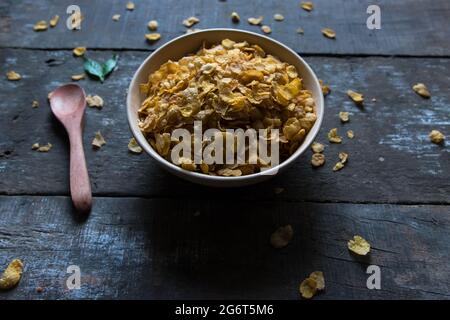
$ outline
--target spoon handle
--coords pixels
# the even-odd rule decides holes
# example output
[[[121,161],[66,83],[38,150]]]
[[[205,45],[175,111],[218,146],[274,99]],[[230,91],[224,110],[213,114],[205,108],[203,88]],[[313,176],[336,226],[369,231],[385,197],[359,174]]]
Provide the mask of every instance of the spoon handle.
[[[92,204],[92,197],[91,188],[84,153],[81,132],[81,127],[80,130],[73,130],[69,133],[70,145],[70,187],[72,200],[75,207],[79,212],[87,213],[91,210]]]

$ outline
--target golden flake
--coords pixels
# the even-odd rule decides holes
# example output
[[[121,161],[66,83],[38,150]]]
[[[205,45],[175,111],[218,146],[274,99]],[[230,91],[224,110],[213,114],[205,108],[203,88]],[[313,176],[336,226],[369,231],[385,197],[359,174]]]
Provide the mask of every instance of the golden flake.
[[[40,146],[39,143],[34,143],[31,148],[33,150],[38,150]]]
[[[77,47],[73,49],[73,54],[78,57],[80,57],[84,55],[87,49],[85,48],[87,47]]]
[[[344,164],[347,162],[348,158],[348,154],[344,152],[340,152],[338,155],[339,158],[341,163]]]
[[[348,241],[348,249],[353,252],[359,255],[368,255],[366,254],[370,252],[370,245],[365,239],[358,235],[355,235],[352,239]]]
[[[436,144],[440,144],[444,141],[445,137],[440,131],[436,130],[432,130],[429,135],[430,141]]]
[[[422,97],[427,99],[431,97],[430,93],[425,84],[421,83],[417,83],[412,87],[415,92]]]
[[[158,26],[158,22],[156,20],[152,20],[150,21],[149,21],[147,25],[149,30],[153,31],[157,30]]]
[[[342,167],[343,169],[345,165],[340,161],[338,162],[337,162],[333,168],[333,171],[338,171],[342,169]]]
[[[354,133],[353,130],[348,130],[347,133],[347,137],[351,139],[355,138],[354,137]]]
[[[106,142],[104,138],[101,134],[100,131],[97,131],[95,134],[95,136],[92,142],[92,145],[94,149],[98,149],[102,147],[102,146],[106,144]]]
[[[126,9],[131,11],[135,9],[135,4],[133,2],[129,1],[126,5]]]
[[[37,152],[41,152],[45,153],[50,151],[53,146],[51,143],[47,143],[46,145],[40,146],[39,143],[36,143],[32,145],[32,149],[35,150],[39,151]]]
[[[115,14],[112,16],[112,20],[115,21],[119,21],[119,20],[121,16],[120,14]]]
[[[85,74],[84,73],[82,74],[75,74],[71,76],[71,78],[73,81],[77,81],[81,80],[85,78]]]
[[[354,102],[358,105],[362,105],[364,101],[364,99],[363,95],[354,91],[348,89],[347,94],[353,101]]]
[[[320,143],[316,142],[313,142],[311,146],[311,150],[312,149],[314,153],[322,153],[324,150],[324,145]]]
[[[34,25],[34,28],[33,26],[34,31],[44,31],[48,29],[48,26],[46,21],[44,20],[42,20],[38,22]]]
[[[21,79],[22,78],[20,74],[16,72],[11,70],[12,71],[7,72],[6,76],[9,81],[17,81]]]
[[[39,106],[39,102],[37,100],[33,100],[32,103],[32,108],[38,108]]]
[[[154,42],[160,39],[161,37],[162,36],[158,33],[148,33],[150,34],[146,34],[145,37],[149,42]]]
[[[281,14],[278,13],[274,15],[274,20],[278,21],[282,21],[284,20],[284,16]]]
[[[335,39],[336,35],[335,31],[333,29],[329,28],[323,28],[321,31],[324,36],[331,39]]]
[[[339,136],[337,130],[337,128],[334,128],[329,131],[328,136],[329,141],[333,143],[341,143],[342,141],[342,137]]]
[[[188,18],[184,20],[183,19],[183,24],[184,26],[189,28],[189,27],[193,26],[193,25],[198,23],[200,20],[196,17],[193,16]]]
[[[347,112],[342,111],[340,112],[339,113],[339,117],[341,121],[341,122],[345,123],[349,121],[349,113]]]
[[[284,247],[287,246],[292,239],[293,237],[293,229],[291,225],[285,225],[287,226],[282,226],[276,229],[274,233],[273,232],[270,238],[270,244],[275,248],[279,249]]]
[[[240,21],[240,17],[238,13],[236,12],[232,12],[230,16],[232,21],[232,22],[237,23]]]
[[[299,290],[303,298],[308,299],[312,298],[316,293],[317,291],[317,282],[312,278],[309,277],[302,281],[302,282],[300,285]]]
[[[8,290],[14,288],[19,282],[21,278],[23,271],[23,265],[22,261],[18,259],[14,259],[3,272],[0,278],[0,290]]]
[[[304,32],[304,29],[300,27],[296,29],[296,31],[298,34],[302,34],[303,36]]]
[[[317,290],[324,290],[325,288],[325,282],[323,272],[319,271],[315,271],[311,273],[309,277],[310,278],[316,281],[316,286]]]
[[[331,90],[330,89],[328,85],[324,84],[323,80],[320,80],[319,78],[319,83],[321,87],[323,95],[326,96],[330,93]]]
[[[323,166],[325,162],[325,155],[321,153],[314,153],[312,156],[311,162],[312,166],[317,167]]]
[[[261,30],[266,34],[270,34],[272,31],[270,26],[264,25],[262,27],[261,25]]]
[[[59,15],[56,15],[49,21],[50,27],[54,28],[52,27],[55,27],[58,23],[60,18]]]
[[[142,153],[143,149],[140,147],[135,138],[131,138],[128,145],[128,148],[130,152],[138,154]]]
[[[104,102],[103,98],[97,95],[91,96],[93,95],[89,95],[86,97],[86,101],[89,107],[95,107],[99,109],[103,108]]]
[[[310,11],[312,11],[314,7],[313,3],[309,1],[305,2],[302,1],[300,4],[301,8],[309,12]]]
[[[259,25],[261,24],[263,20],[263,16],[260,16],[257,18],[252,17],[248,18],[248,23],[252,25]]]

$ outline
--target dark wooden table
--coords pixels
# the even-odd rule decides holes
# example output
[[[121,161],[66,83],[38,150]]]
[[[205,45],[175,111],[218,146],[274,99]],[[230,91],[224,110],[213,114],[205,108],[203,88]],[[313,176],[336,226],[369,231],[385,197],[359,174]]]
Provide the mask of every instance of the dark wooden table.
[[[366,29],[368,0],[314,0],[315,8],[310,14],[299,8],[299,1],[224,1],[204,0],[136,1],[136,10],[127,12],[124,1],[77,1],[84,15],[81,31],[70,31],[65,28],[66,9],[73,1],[24,1],[2,0],[0,4],[0,63],[2,76],[0,92],[0,269],[16,257],[25,262],[23,278],[16,289],[0,293],[0,299],[136,298],[143,299],[212,298],[299,299],[298,284],[313,270],[323,270],[328,288],[315,299],[443,299],[450,299],[450,148],[429,143],[428,132],[437,128],[450,138],[450,4],[447,0],[423,1],[376,1],[381,7],[381,30]],[[147,154],[135,155],[128,152],[127,144],[131,136],[125,113],[126,89],[135,70],[154,49],[186,31],[181,21],[191,15],[200,18],[197,28],[230,27],[261,32],[246,22],[247,17],[263,15],[273,30],[271,36],[299,52],[333,91],[326,99],[325,119],[317,140],[326,144],[327,164],[316,171],[310,166],[310,150],[288,171],[268,182],[246,188],[214,189],[191,184],[165,173]],[[82,72],[82,60],[73,57],[71,49],[80,45],[88,46],[90,58],[102,60],[120,54],[119,68],[102,84],[90,78],[79,82],[89,94],[98,94],[105,99],[104,109],[87,109],[84,143],[95,201],[92,213],[86,220],[74,213],[69,196],[67,136],[51,114],[46,95],[59,85],[70,81],[70,75]],[[281,251],[269,246],[269,236],[279,225],[292,224],[295,234],[292,243]],[[355,233],[364,236],[374,247],[369,257],[357,258],[348,252],[346,243]],[[344,139],[343,145],[329,145],[326,132],[333,127],[355,130],[355,140]],[[68,290],[65,286],[69,264],[81,267],[82,285],[81,290]],[[162,40],[152,45],[145,42],[146,24],[151,18],[159,21]],[[368,290],[366,268],[371,264],[381,267],[381,290]],[[55,14],[62,16],[58,27],[35,33],[32,26],[39,20],[48,20]],[[347,88],[362,92],[367,99],[364,108],[357,108],[345,94]],[[427,101],[412,91],[411,86],[418,82],[426,83],[433,97]],[[331,171],[340,150],[350,154],[348,165],[339,172]],[[108,143],[98,151],[91,150],[90,142],[99,129]],[[54,146],[48,154],[31,151],[31,144],[51,142]],[[9,69],[22,73],[22,81],[8,82],[4,75]],[[336,40],[325,39],[320,31],[324,26],[336,29]],[[338,111],[351,113],[350,123],[342,125],[339,120]],[[241,15],[241,23],[233,24],[228,17],[233,10]],[[283,23],[272,20],[275,12],[285,15]],[[31,100],[38,100],[41,107],[32,109]],[[122,14],[119,22],[113,22],[112,14]],[[304,36],[296,33],[297,27],[304,27]],[[275,188],[284,188],[283,193],[276,193]]]

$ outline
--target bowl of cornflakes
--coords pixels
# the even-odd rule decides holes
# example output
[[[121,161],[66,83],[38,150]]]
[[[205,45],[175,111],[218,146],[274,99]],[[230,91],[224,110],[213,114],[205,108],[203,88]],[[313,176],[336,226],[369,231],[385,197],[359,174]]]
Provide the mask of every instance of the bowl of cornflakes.
[[[309,65],[295,52],[281,43],[268,37],[247,31],[231,29],[208,29],[184,35],[168,42],[151,54],[141,65],[132,78],[127,97],[127,114],[130,127],[136,142],[161,166],[177,176],[193,182],[211,186],[231,187],[247,185],[266,180],[291,166],[312,143],[321,126],[324,110],[324,101],[320,83]]]

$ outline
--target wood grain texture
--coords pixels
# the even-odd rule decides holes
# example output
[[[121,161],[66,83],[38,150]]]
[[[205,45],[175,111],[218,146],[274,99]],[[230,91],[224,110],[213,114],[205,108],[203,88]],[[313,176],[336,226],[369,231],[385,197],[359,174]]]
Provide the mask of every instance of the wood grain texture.
[[[76,222],[69,197],[26,197],[0,196],[0,210],[2,217],[0,224],[0,267],[4,267],[14,258],[21,258],[25,264],[25,271],[18,287],[8,292],[0,292],[0,299],[64,299],[79,298],[198,299],[202,298],[299,299],[298,284],[313,270],[323,270],[326,281],[326,292],[317,296],[316,299],[368,299],[372,298],[401,299],[410,298],[449,299],[450,285],[450,231],[450,212],[448,206],[406,206],[343,204],[281,203],[272,202],[195,200],[179,201],[155,199],[151,200],[132,198],[96,198],[91,216],[85,223]],[[294,231],[293,241],[284,249],[276,250],[269,245],[269,236],[279,225],[292,224]],[[349,253],[345,242],[355,234],[362,234],[374,247],[369,257],[359,258]],[[81,268],[82,290],[66,290],[67,267],[73,264]],[[366,269],[371,263],[381,267],[381,290],[368,290]],[[42,294],[35,291],[38,286],[45,288]]]
[[[450,82],[450,59],[438,58],[352,58],[306,57],[318,76],[331,86],[332,92],[326,99],[325,119],[317,140],[326,144],[325,152],[327,161],[324,167],[314,170],[309,163],[311,155],[310,150],[288,171],[266,183],[236,190],[211,189],[185,182],[166,173],[147,154],[135,155],[128,152],[127,145],[131,135],[126,118],[125,107],[126,89],[134,72],[148,54],[144,52],[122,52],[118,68],[103,84],[89,79],[79,82],[89,94],[98,94],[104,98],[106,104],[102,110],[88,108],[84,136],[88,166],[94,195],[158,197],[185,199],[196,198],[221,198],[226,195],[243,199],[255,199],[270,198],[285,201],[417,203],[450,203],[450,152],[448,145],[438,146],[429,142],[428,133],[435,128],[450,136],[450,94],[447,87]],[[70,75],[82,72],[82,60],[72,57],[71,51],[35,51],[2,49],[0,53],[1,70],[15,70],[23,75],[22,81],[12,82],[1,78],[0,99],[0,194],[36,194],[69,195],[67,137],[62,127],[52,115],[46,100],[47,93],[64,83],[70,81]],[[345,137],[342,145],[328,144],[327,131],[336,126],[343,137],[347,129],[352,129],[356,136],[352,141]],[[367,101],[364,108],[357,108],[346,95],[347,88],[363,93]],[[417,82],[425,82],[433,95],[430,100],[421,99],[410,87]],[[331,172],[341,150],[349,153],[349,163],[342,171]],[[90,143],[99,129],[108,143],[98,151],[92,150]],[[39,153],[31,150],[31,145],[36,142],[44,143],[51,142],[55,147],[48,153]],[[111,57],[112,51],[89,51],[88,56],[101,60]],[[342,125],[338,117],[338,111],[350,111],[350,122]],[[41,106],[35,109],[31,108],[32,99],[37,99]],[[279,196],[273,192],[276,187],[286,188]],[[50,67],[46,61],[61,62],[58,66]]]
[[[66,8],[74,2],[69,0],[57,1],[46,0],[40,1],[27,0],[23,1],[5,0],[0,3],[0,43],[1,47],[54,48],[70,48],[80,45],[97,48],[137,49],[152,50],[167,41],[184,33],[186,29],[182,24],[183,19],[192,16],[197,16],[201,22],[194,27],[201,28],[228,27],[249,30],[261,33],[259,27],[251,26],[247,23],[247,17],[264,15],[264,24],[270,25],[272,29],[271,37],[281,41],[301,53],[340,54],[415,55],[450,56],[450,43],[448,39],[450,4],[447,0],[437,0],[397,1],[383,0],[374,2],[370,0],[314,0],[315,8],[310,14],[299,8],[299,0],[267,1],[239,1],[193,0],[135,1],[136,9],[130,12],[125,9],[125,0],[97,1],[81,0],[77,1],[85,18],[80,31],[71,31],[66,28]],[[370,30],[366,27],[367,7],[375,3],[381,7],[381,30]],[[152,46],[145,42],[144,35],[148,30],[146,26],[150,19],[158,19],[160,26],[159,30],[163,39]],[[45,32],[35,32],[31,29],[38,20],[48,20],[55,14],[61,15],[61,20],[58,26]],[[337,34],[337,40],[330,40],[323,37],[320,30],[325,27],[333,28]],[[235,10],[241,15],[241,22],[237,24],[232,23],[229,14]],[[281,13],[286,17],[282,23],[273,20],[274,13]],[[116,22],[110,18],[115,14],[121,14],[120,20]],[[304,36],[299,35],[295,32],[301,26],[305,31]]]

